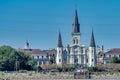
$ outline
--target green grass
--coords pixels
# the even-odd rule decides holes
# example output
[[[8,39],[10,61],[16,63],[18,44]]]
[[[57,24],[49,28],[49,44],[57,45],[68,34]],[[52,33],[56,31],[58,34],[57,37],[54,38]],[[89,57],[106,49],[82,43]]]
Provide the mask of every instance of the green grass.
[[[30,76],[32,76],[32,73],[27,74]]]
[[[6,75],[4,73],[0,73],[0,77],[2,77]]]

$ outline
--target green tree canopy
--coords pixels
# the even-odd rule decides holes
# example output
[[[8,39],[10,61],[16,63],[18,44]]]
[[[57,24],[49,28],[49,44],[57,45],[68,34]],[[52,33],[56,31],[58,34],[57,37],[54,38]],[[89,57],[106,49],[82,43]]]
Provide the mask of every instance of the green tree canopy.
[[[4,71],[5,70],[9,71],[18,70],[32,70],[33,69],[35,64],[34,65],[34,61],[31,56],[30,54],[29,56],[29,54],[17,51],[9,46],[1,46],[0,49],[0,70]]]
[[[115,56],[111,58],[110,63],[120,63],[120,61],[117,56]]]

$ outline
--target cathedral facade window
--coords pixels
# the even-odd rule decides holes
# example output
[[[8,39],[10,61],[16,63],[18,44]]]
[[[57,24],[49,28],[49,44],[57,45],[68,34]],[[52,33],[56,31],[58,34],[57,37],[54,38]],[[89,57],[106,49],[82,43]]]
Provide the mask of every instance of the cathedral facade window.
[[[92,63],[94,61],[92,58]]]
[[[61,59],[59,59],[59,62],[61,62]]]
[[[81,48],[81,53],[83,53],[83,48]]]
[[[73,39],[73,44],[75,44],[75,39]]]
[[[76,44],[78,44],[78,39],[76,39]]]
[[[88,60],[87,58],[87,62],[88,64]]]
[[[59,49],[59,54],[61,52]]]

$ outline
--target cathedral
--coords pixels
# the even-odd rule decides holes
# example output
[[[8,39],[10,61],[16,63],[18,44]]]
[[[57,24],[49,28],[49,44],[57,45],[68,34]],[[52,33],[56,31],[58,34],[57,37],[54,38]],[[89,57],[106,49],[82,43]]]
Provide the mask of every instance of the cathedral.
[[[61,33],[59,31],[58,42],[57,49],[56,60],[56,64],[60,66],[66,65],[66,64],[77,66],[84,66],[82,67],[90,66],[88,67],[96,66],[97,62],[96,52],[96,48],[94,36],[93,29],[92,31],[90,43],[89,47],[87,47],[81,43],[81,38],[80,25],[78,19],[77,9],[76,11],[75,9],[74,23],[73,21],[72,28],[72,33],[71,37],[72,35],[72,40],[71,40],[72,42],[66,47],[63,46],[62,41]]]

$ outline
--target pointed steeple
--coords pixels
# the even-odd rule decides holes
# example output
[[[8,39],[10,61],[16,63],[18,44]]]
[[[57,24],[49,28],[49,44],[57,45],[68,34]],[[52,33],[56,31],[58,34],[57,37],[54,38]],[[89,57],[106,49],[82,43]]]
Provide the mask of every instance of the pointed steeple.
[[[95,47],[96,46],[95,43],[94,34],[92,29],[91,41],[90,43],[90,47]]]
[[[79,24],[78,19],[77,10],[75,10],[75,13],[73,26],[73,33],[76,33],[80,32],[79,28]]]
[[[60,47],[63,47],[62,42],[61,33],[59,31],[58,41],[58,45],[56,46]]]

